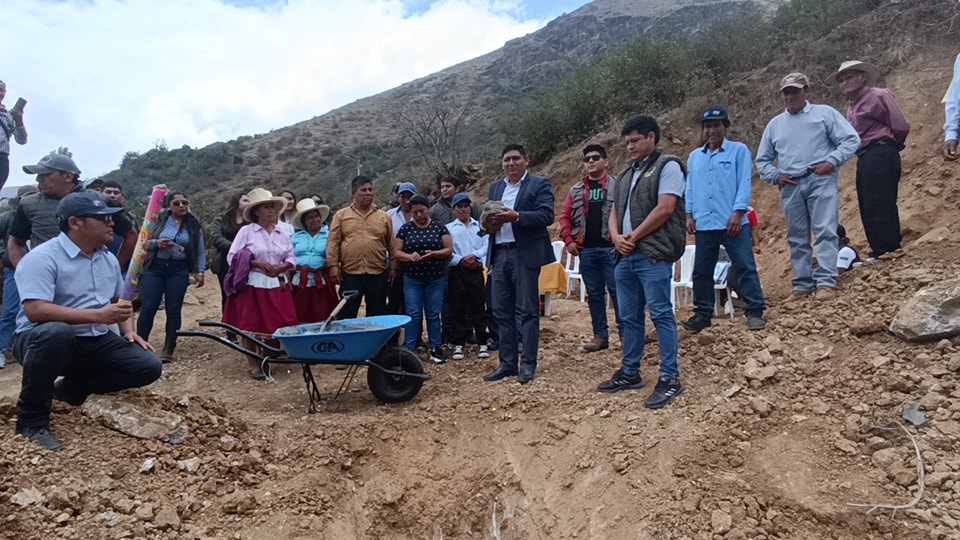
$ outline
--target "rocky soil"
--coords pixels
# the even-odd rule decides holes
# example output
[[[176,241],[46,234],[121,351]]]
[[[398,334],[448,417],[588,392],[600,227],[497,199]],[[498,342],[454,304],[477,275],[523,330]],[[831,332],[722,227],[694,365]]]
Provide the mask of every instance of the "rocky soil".
[[[654,413],[641,407],[648,390],[609,396],[593,389],[618,366],[619,346],[588,357],[576,351],[589,338],[587,306],[573,298],[554,301],[555,315],[543,320],[541,368],[534,384],[483,383],[479,376],[496,362],[471,359],[427,368],[433,375],[415,400],[403,405],[377,405],[360,376],[338,404],[327,400],[317,414],[306,414],[307,400],[299,371],[280,369],[275,385],[248,380],[238,355],[207,341],[185,338],[159,384],[112,397],[151,414],[179,414],[190,430],[182,445],[134,438],[101,425],[85,407],[55,406],[53,427],[68,449],[54,455],[12,434],[20,370],[15,364],[0,372],[0,420],[7,435],[0,439],[0,538],[100,538],[769,538],[955,538],[960,536],[960,386],[960,347],[952,340],[910,345],[885,331],[899,307],[920,288],[960,274],[960,245],[949,240],[909,246],[901,257],[861,268],[841,278],[842,295],[829,304],[781,302],[786,291],[771,285],[767,330],[748,333],[743,319],[718,318],[708,331],[681,335],[681,367],[688,390],[672,407]],[[922,455],[926,488],[918,506],[904,511],[855,509],[847,503],[907,505],[919,492],[914,445],[897,423],[915,437]],[[214,288],[196,289],[186,314],[188,322],[214,317],[219,304]],[[327,366],[316,368],[324,394],[332,397],[345,373]],[[929,425],[918,430],[900,418],[907,403],[919,403]],[[658,355],[654,344],[644,358],[643,376],[655,381]]]

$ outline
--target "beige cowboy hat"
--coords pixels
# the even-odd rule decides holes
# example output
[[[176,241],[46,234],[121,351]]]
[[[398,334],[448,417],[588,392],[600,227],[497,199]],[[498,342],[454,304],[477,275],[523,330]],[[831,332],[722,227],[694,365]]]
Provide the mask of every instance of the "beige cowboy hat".
[[[297,212],[293,219],[293,222],[298,225],[300,229],[306,230],[307,228],[302,219],[304,215],[312,211],[317,210],[320,214],[321,222],[326,222],[330,212],[330,206],[323,204],[319,205],[311,198],[301,200],[297,203],[296,208]]]
[[[268,190],[261,188],[255,188],[247,193],[247,197],[249,201],[249,205],[244,209],[243,216],[246,221],[251,221],[250,217],[253,209],[257,206],[265,204],[272,204],[277,206],[278,213],[282,212],[287,208],[288,200],[280,196],[275,196]]]
[[[871,85],[876,81],[879,76],[879,71],[877,67],[872,64],[856,60],[850,60],[842,63],[837,71],[829,76],[825,80],[826,83],[832,85],[837,83],[837,79],[841,73],[854,70],[866,73],[866,84]]]

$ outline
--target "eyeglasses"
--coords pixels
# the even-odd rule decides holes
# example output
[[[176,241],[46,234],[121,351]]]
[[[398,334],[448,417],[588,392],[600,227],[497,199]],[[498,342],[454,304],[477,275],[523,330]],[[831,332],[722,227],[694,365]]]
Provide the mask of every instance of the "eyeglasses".
[[[102,222],[105,224],[110,224],[114,222],[112,215],[89,215],[87,216],[83,216],[84,219],[94,219]]]
[[[584,157],[583,160],[584,163],[594,162],[598,162],[605,158],[603,158],[603,156],[597,154],[595,155],[589,155]]]
[[[178,200],[179,201],[174,201],[170,202],[171,206],[181,207],[179,206],[187,206],[190,204],[186,201]]]

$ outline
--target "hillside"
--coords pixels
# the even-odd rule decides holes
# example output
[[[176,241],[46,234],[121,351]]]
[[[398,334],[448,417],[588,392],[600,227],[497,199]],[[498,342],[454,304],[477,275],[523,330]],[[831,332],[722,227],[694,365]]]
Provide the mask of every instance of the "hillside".
[[[430,165],[437,166],[438,162],[481,165],[495,155],[505,142],[504,124],[513,105],[539,86],[568,73],[573,68],[590,65],[638,33],[654,28],[665,33],[695,32],[715,17],[753,8],[768,9],[784,0],[597,0],[576,11],[556,19],[537,32],[510,41],[496,51],[294,125],[263,134],[215,144],[199,149],[158,149],[125,157],[121,169],[104,175],[126,184],[135,197],[146,194],[151,185],[161,180],[212,201],[222,201],[232,189],[245,190],[261,184],[271,189],[292,188],[300,194],[318,192],[336,207],[350,199],[346,183],[359,171],[378,178],[381,199],[394,181],[411,180],[425,188],[431,188],[434,174],[412,143],[410,123],[433,119],[436,114],[445,115],[449,129],[459,128],[458,144],[443,151],[441,157],[429,151]]]

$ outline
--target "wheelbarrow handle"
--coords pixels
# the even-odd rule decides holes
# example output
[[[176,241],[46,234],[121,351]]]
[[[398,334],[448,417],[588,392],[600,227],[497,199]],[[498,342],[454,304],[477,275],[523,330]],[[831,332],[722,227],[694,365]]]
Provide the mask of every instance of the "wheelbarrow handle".
[[[265,350],[275,354],[284,354],[284,349],[274,347],[265,343],[256,337],[233,326],[219,321],[201,321],[197,324],[202,327],[219,327],[227,330],[253,342]]]
[[[269,359],[269,357],[265,357],[254,351],[252,351],[219,336],[210,333],[199,331],[179,330],[176,332],[178,337],[202,337],[214,340],[232,349],[256,360],[261,363],[264,361]]]

